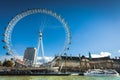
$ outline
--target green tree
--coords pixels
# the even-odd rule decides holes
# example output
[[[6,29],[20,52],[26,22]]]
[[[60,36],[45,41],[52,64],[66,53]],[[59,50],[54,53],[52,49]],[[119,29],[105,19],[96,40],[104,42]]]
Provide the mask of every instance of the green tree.
[[[9,67],[13,67],[14,66],[14,62],[10,60],[6,60],[3,62],[3,66]]]

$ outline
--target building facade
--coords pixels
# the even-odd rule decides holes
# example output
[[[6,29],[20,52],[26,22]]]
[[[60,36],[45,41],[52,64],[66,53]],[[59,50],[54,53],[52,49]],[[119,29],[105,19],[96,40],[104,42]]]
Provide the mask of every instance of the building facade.
[[[120,64],[119,60],[116,60],[116,61],[112,59],[111,60],[109,56],[105,57],[95,58],[91,58],[91,59],[84,56],[80,57],[68,56],[62,56],[56,60],[56,64],[53,66],[57,66],[61,67],[61,65],[64,66],[61,68],[63,69],[67,69],[73,71],[85,71],[89,69],[119,69],[120,71]],[[57,57],[58,56],[54,57],[57,58]],[[64,64],[62,65],[62,62]]]
[[[30,47],[26,49],[24,53],[23,61],[24,61],[26,65],[30,66],[34,66],[36,62],[37,50],[37,49],[33,47]]]

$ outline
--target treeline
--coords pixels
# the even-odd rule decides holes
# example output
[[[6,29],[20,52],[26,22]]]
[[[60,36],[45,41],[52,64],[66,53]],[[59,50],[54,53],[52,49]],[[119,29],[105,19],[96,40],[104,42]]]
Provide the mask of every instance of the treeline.
[[[0,61],[0,66],[3,67],[13,67],[15,65],[14,61],[10,60],[5,60],[4,62]]]

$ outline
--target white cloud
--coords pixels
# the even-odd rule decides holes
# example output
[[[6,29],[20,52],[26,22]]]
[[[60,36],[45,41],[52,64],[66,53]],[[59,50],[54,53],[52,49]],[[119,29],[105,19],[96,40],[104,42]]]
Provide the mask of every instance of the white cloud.
[[[13,57],[11,56],[0,56],[0,61],[2,61],[2,63],[5,59],[8,60],[9,60]]]
[[[44,58],[45,62],[47,62],[52,61],[54,57],[49,57],[45,56]],[[39,63],[42,62],[42,57],[38,57],[38,61]]]
[[[16,57],[9,55],[11,56],[5,55],[7,56],[0,56],[0,61],[4,61],[6,58],[6,60],[10,60],[12,58],[16,58],[22,60],[23,60],[23,56],[14,56]]]
[[[120,53],[120,50],[118,50],[118,53]]]
[[[99,54],[91,54],[92,58],[96,58],[101,57],[111,56],[111,53],[109,52],[102,52]]]

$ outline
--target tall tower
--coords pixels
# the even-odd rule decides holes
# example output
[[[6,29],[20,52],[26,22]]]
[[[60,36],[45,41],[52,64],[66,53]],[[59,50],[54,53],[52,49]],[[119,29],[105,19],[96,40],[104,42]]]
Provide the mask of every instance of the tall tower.
[[[42,32],[40,30],[39,35],[38,44],[36,57],[36,62],[37,64],[37,59],[39,52],[40,51],[41,51],[42,57],[42,63],[46,62],[44,60],[44,50],[42,37]]]
[[[33,47],[30,47],[26,48],[26,49],[24,53],[24,58],[23,59],[26,64],[30,66],[34,66],[36,59],[37,49]]]

